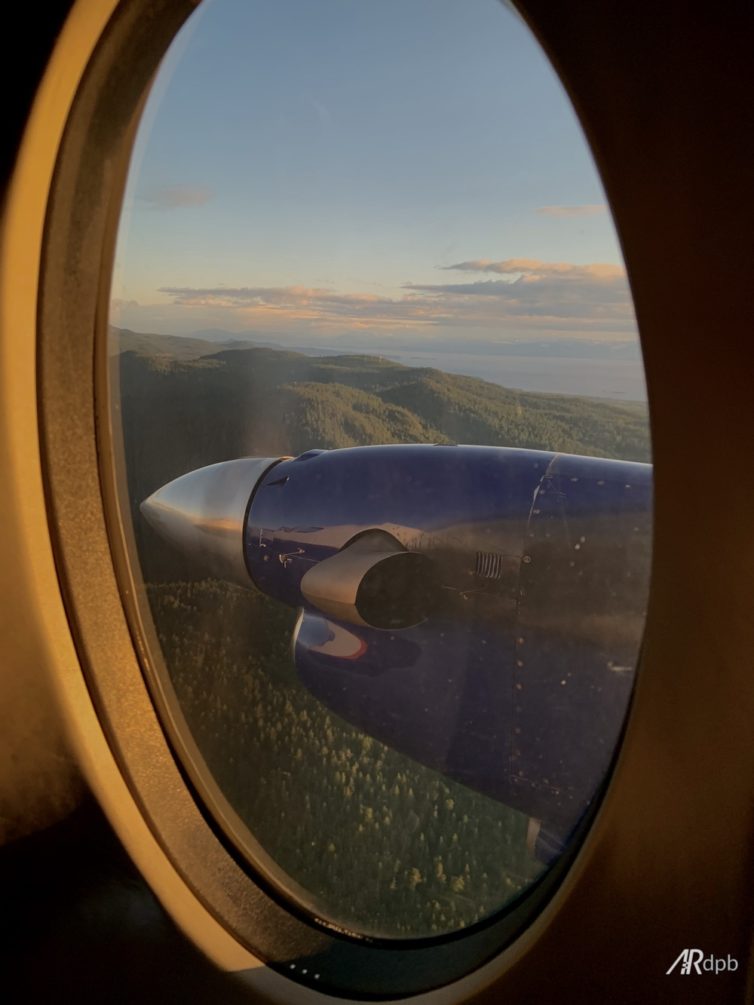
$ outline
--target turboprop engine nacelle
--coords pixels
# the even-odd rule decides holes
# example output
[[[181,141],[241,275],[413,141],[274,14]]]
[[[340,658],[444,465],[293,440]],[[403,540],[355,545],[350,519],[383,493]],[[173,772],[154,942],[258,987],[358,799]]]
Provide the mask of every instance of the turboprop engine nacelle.
[[[651,466],[637,463],[497,447],[404,445],[308,451],[297,458],[245,458],[196,470],[166,485],[141,505],[154,529],[195,559],[197,573],[254,585],[270,597],[301,610],[294,642],[295,665],[305,686],[336,713],[374,737],[426,765],[541,820],[539,850],[544,857],[554,854],[587,806],[604,773],[623,720],[643,627],[651,544]]]

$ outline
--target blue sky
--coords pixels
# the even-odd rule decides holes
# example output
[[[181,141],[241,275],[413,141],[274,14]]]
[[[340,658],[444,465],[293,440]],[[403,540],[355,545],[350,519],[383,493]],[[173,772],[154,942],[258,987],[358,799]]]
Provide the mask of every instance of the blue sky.
[[[525,25],[497,0],[206,0],[177,39],[158,76],[138,136],[124,207],[113,286],[113,322],[139,330],[184,333],[210,328],[253,332],[282,342],[316,344],[349,337],[423,344],[575,338],[614,341],[635,340],[635,325],[620,253],[595,168],[565,93]]]

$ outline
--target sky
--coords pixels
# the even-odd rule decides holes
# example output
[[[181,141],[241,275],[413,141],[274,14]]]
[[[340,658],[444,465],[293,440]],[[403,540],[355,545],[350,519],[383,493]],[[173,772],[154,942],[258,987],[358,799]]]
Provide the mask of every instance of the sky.
[[[569,101],[540,48],[516,14],[497,0],[205,0],[175,41],[156,79],[137,138],[121,219],[112,292],[112,322],[135,330],[184,334],[216,328],[292,345],[370,344],[438,347],[562,339],[635,343],[636,327],[619,247],[596,170]]]

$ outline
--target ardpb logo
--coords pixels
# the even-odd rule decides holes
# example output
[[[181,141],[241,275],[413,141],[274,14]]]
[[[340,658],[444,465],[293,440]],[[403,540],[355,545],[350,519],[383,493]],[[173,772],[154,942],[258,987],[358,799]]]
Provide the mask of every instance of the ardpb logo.
[[[666,972],[666,975],[672,973],[680,963],[680,975],[688,975],[692,973],[701,974],[705,972],[718,974],[727,971],[734,971],[738,969],[738,961],[729,955],[725,958],[711,955],[705,957],[704,953],[701,949],[696,948],[692,949],[684,949]]]

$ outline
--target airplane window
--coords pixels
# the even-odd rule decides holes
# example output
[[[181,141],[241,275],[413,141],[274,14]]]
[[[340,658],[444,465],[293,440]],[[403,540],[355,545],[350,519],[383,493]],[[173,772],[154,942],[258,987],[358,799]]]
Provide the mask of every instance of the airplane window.
[[[596,800],[612,762],[631,694],[647,603],[651,536],[651,465],[643,373],[629,288],[604,194],[570,104],[544,55],[515,13],[497,0],[394,0],[390,2],[206,0],[183,28],[163,62],[139,126],[121,217],[110,306],[110,412],[119,469],[120,511],[136,604],[134,623],[148,683],[177,757],[224,838],[258,878],[296,909],[355,936],[428,940],[482,924],[524,896],[562,855]]]

